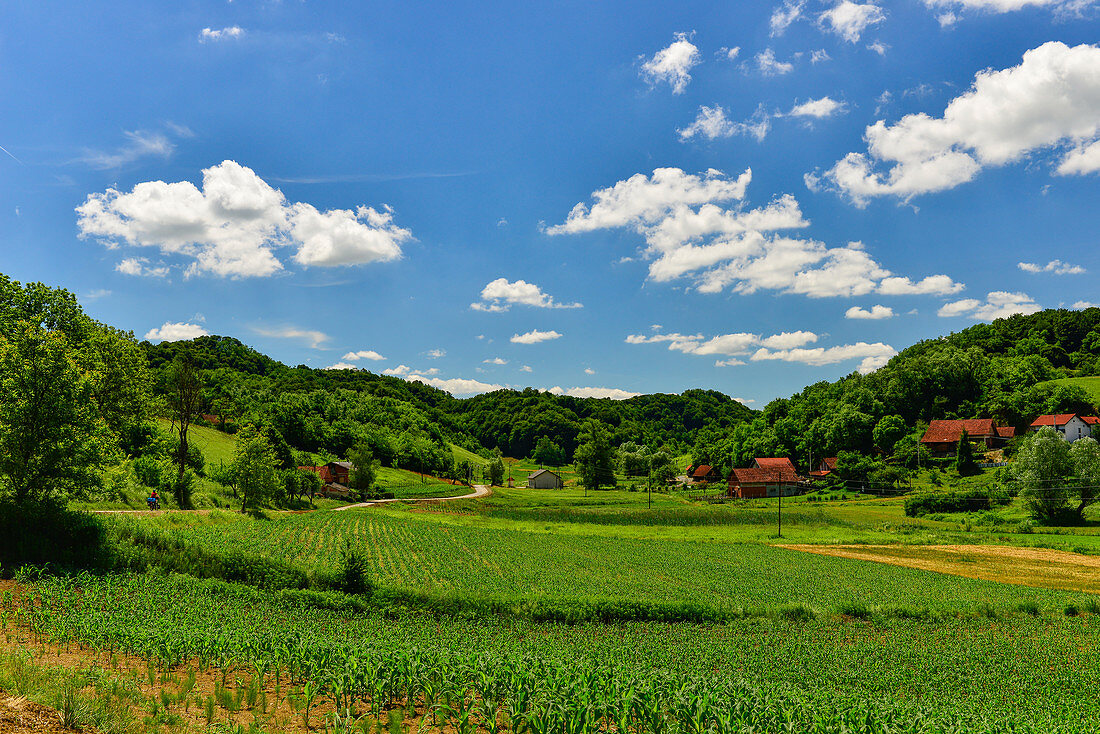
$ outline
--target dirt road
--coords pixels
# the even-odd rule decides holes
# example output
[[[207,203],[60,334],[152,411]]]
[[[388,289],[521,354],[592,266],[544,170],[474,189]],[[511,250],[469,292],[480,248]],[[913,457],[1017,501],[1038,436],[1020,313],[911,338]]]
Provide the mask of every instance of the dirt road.
[[[335,511],[342,511],[351,509],[368,507],[396,502],[413,502],[417,503],[432,502],[441,502],[460,499],[470,499],[484,497],[491,495],[491,490],[488,486],[482,485],[474,485],[475,491],[465,495],[453,497],[422,498],[414,499],[391,499],[373,500],[340,507],[335,509]]]

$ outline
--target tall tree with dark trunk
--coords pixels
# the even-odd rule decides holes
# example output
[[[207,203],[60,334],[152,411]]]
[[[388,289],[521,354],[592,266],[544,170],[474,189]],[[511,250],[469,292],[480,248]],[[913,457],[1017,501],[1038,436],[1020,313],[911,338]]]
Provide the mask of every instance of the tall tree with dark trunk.
[[[176,358],[166,372],[168,404],[170,409],[173,428],[179,439],[176,455],[178,470],[177,480],[174,487],[175,499],[180,508],[191,509],[191,483],[185,480],[188,452],[188,435],[191,424],[200,411],[201,407],[203,384],[200,372],[188,355],[184,354]]]

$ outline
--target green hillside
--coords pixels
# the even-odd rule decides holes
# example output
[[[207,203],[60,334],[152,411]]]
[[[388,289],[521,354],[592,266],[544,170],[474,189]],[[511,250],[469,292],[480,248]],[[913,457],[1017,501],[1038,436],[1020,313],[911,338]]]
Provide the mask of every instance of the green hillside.
[[[227,462],[233,459],[236,446],[236,437],[210,427],[194,425],[188,429],[188,440],[199,448],[208,464],[213,464],[223,460]],[[158,425],[165,433],[171,434],[173,430],[171,421],[161,418],[156,420]]]
[[[1100,377],[1093,376],[1091,377],[1076,377],[1053,380],[1041,384],[1045,385],[1058,386],[1062,385],[1078,387],[1084,390],[1091,398],[1094,404],[1100,405]]]

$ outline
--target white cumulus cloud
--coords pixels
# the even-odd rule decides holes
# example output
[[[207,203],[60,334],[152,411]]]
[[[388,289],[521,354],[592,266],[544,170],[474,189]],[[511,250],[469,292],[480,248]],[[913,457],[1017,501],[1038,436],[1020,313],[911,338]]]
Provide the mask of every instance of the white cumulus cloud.
[[[823,366],[856,359],[862,360],[857,369],[862,375],[871,372],[883,366],[898,352],[889,345],[879,342],[871,344],[863,342],[853,344],[830,347],[802,348],[772,350],[762,348],[753,353],[750,359],[754,361],[776,360],[806,364],[812,366]]]
[[[861,4],[846,0],[842,0],[818,16],[819,25],[824,29],[833,32],[852,44],[858,42],[864,30],[870,26],[882,23],[885,19],[885,13],[880,7],[872,3]]]
[[[630,228],[645,239],[644,257],[650,261],[649,277],[658,283],[693,276],[699,292],[718,292],[728,288],[744,295],[767,289],[816,297],[867,295],[889,279],[894,290],[918,289],[908,278],[897,277],[872,258],[860,242],[832,248],[813,240],[796,239],[779,235],[778,231],[809,227],[794,196],[782,195],[761,208],[749,209],[740,204],[752,176],[749,169],[735,179],[713,169],[695,176],[676,168],[659,168],[651,177],[640,173],[592,194],[593,204],[577,203],[563,223],[545,229],[551,235],[579,233],[602,229]],[[928,276],[919,287],[962,288],[945,275]]]
[[[580,302],[560,303],[555,301],[553,297],[543,292],[539,286],[521,279],[512,282],[502,277],[488,283],[481,292],[480,301],[471,304],[470,309],[489,312],[499,312],[508,311],[512,305],[523,305],[540,308],[550,308],[571,309],[584,307]]]
[[[328,366],[323,369],[328,370],[358,370],[361,369],[357,366],[344,361],[341,361],[329,366]]]
[[[1092,45],[1068,46],[1060,42],[1050,42],[1024,53],[1021,64],[1006,69],[979,71],[971,88],[951,101],[939,119],[923,113],[908,114],[892,126],[881,120],[866,128],[867,153],[851,152],[826,172],[824,177],[859,206],[878,196],[895,196],[907,200],[916,195],[947,190],[974,179],[983,168],[1005,166],[1043,149],[1060,149],[1061,161],[1055,172],[1064,175],[1100,172],[1100,73],[1100,48]]]
[[[1072,307],[1074,309],[1081,310],[1085,309],[1090,308],[1100,307],[1100,305],[1094,302],[1086,301],[1081,300],[1074,303]]]
[[[523,344],[533,344],[556,339],[564,335],[553,330],[547,331],[532,330],[523,334],[514,334],[510,340],[512,343]]]
[[[937,16],[942,25],[949,26],[960,20],[954,10],[963,11],[967,10],[992,14],[1000,14],[1022,10],[1029,7],[1050,9],[1065,15],[1074,15],[1094,5],[1093,0],[924,0],[925,5],[932,9],[949,9]]]
[[[127,275],[137,276],[160,277],[166,277],[169,273],[169,268],[166,266],[149,266],[147,258],[125,258],[116,265],[115,270],[120,273]]]
[[[792,332],[784,332],[766,337],[748,332],[733,333],[707,338],[702,335],[664,334],[627,336],[626,342],[630,344],[667,343],[670,350],[701,356],[719,355],[726,358],[715,361],[715,367],[742,365],[746,362],[738,357],[750,355],[750,361],[775,360],[799,362],[816,366],[832,364],[853,359],[861,359],[860,371],[867,372],[878,368],[897,352],[890,346],[882,343],[869,344],[862,342],[849,345],[809,348],[804,345],[818,342],[820,336],[813,332],[800,330]]]
[[[786,0],[783,5],[775,7],[769,19],[770,36],[777,36],[782,35],[789,26],[797,20],[802,17],[805,4],[805,0]]]
[[[893,309],[889,307],[880,305],[873,305],[869,310],[855,306],[848,309],[845,313],[845,319],[866,320],[879,320],[892,318],[895,315]]]
[[[762,107],[757,109],[753,116],[742,122],[728,120],[726,110],[720,106],[711,107],[700,106],[696,119],[691,125],[677,130],[681,140],[686,141],[698,136],[709,140],[732,137],[737,134],[749,135],[760,141],[765,138],[770,128],[770,117]]]
[[[200,43],[214,42],[238,39],[245,35],[245,30],[235,25],[219,29],[215,29],[208,27],[204,27],[199,34],[199,39]]]
[[[190,260],[186,275],[209,273],[229,277],[269,276],[285,268],[274,252],[285,247],[297,248],[292,259],[304,266],[354,265],[398,259],[401,255],[400,243],[411,238],[411,232],[395,225],[391,208],[319,211],[308,203],[289,203],[280,191],[267,184],[254,171],[229,159],[203,171],[202,189],[187,181],[171,183],[156,181],[139,183],[128,193],[111,188],[102,193],[90,194],[76,210],[80,237],[98,239],[113,248],[122,243],[132,246],[157,248],[163,254]]]
[[[1077,274],[1084,274],[1087,270],[1080,266],[1066,263],[1056,259],[1051,261],[1044,265],[1026,262],[1019,262],[1017,265],[1020,270],[1031,273],[1051,273],[1056,275]]]
[[[941,317],[966,317],[986,321],[991,321],[1017,314],[1029,314],[1037,312],[1042,309],[1028,294],[999,291],[995,291],[987,294],[987,298],[984,302],[978,299],[963,299],[946,304],[938,310],[937,315]]]
[[[757,67],[761,74],[768,76],[784,75],[793,71],[794,65],[790,62],[782,62],[777,60],[774,50],[770,48],[766,48],[765,50],[756,54],[755,59]]]
[[[846,107],[844,103],[832,99],[827,96],[819,99],[811,99],[803,103],[795,105],[787,114],[793,117],[807,117],[819,119],[828,118],[844,112]]]
[[[389,368],[382,371],[382,375],[397,376],[406,376],[413,370],[405,364],[401,364],[393,368]]]
[[[382,361],[386,359],[386,358],[377,352],[372,350],[360,350],[362,351],[348,352],[342,358],[343,360],[352,361],[363,360]]]
[[[506,389],[502,384],[487,383],[472,379],[460,378],[440,378],[414,373],[406,375],[405,379],[411,382],[420,382],[452,394],[456,396],[465,396],[490,392]]]
[[[208,335],[207,331],[200,325],[191,323],[175,322],[166,322],[162,326],[150,330],[144,335],[144,339],[152,341],[178,341],[189,340]]]
[[[659,51],[651,58],[644,61],[641,66],[641,75],[652,85],[662,82],[668,83],[675,94],[682,94],[691,80],[690,70],[701,62],[701,56],[698,49],[690,40],[691,34],[685,33],[676,33],[674,42]]]
[[[627,391],[618,388],[596,387],[576,387],[564,389],[559,386],[554,386],[546,391],[556,395],[567,395],[580,398],[593,398],[602,399],[623,400],[639,396],[641,393]]]
[[[508,360],[499,357],[492,358],[483,360],[483,364],[504,365],[508,364]]]

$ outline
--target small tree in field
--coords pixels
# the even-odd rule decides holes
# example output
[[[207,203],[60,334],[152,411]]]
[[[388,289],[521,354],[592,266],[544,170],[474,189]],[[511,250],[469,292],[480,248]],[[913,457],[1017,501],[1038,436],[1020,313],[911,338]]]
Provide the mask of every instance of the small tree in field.
[[[281,484],[277,469],[277,460],[275,454],[266,437],[258,433],[253,426],[247,425],[239,433],[234,462],[237,486],[241,501],[241,512],[251,509],[257,509],[279,493]]]
[[[373,454],[368,444],[360,438],[349,452],[349,461],[354,465],[349,480],[352,488],[362,492],[368,491],[375,483],[380,465],[378,461],[374,459]]]
[[[501,458],[497,457],[490,463],[489,467],[490,481],[491,485],[500,486],[503,482],[505,472],[505,468]]]
[[[604,424],[594,419],[589,419],[585,423],[577,439],[579,444],[574,457],[576,468],[582,483],[586,489],[598,490],[602,486],[615,486],[614,467],[614,450],[611,445],[607,429]]]

